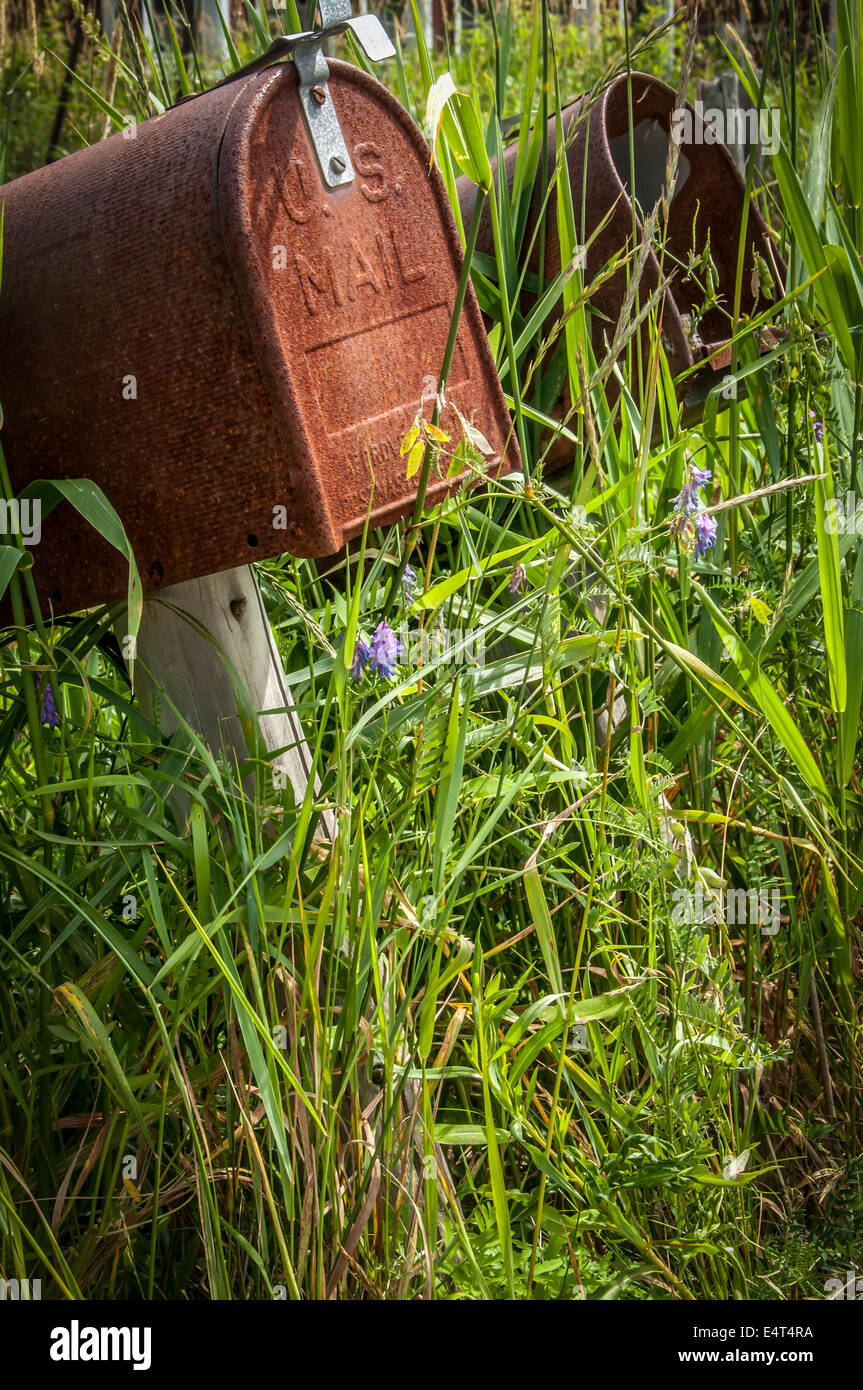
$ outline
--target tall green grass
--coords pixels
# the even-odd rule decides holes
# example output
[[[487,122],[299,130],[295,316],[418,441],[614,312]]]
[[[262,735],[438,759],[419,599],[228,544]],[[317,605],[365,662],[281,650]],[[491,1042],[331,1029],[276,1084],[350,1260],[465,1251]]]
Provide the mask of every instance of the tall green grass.
[[[776,19],[758,52],[730,51],[744,81],[783,105],[783,149],[747,192],[766,214],[788,271],[774,351],[759,357],[758,328],[727,304],[738,396],[713,392],[700,423],[684,426],[652,306],[649,360],[639,356],[637,244],[628,249],[634,288],[616,363],[592,356],[588,294],[580,269],[540,287],[542,313],[525,303],[525,204],[540,149],[530,144],[512,197],[486,175],[518,118],[522,138],[565,100],[630,67],[697,71],[703,48],[688,52],[685,18],[653,40],[605,32],[601,54],[583,52],[546,6],[500,8],[461,57],[404,49],[388,79],[421,121],[432,86],[451,62],[460,91],[438,129],[436,156],[455,207],[455,175],[473,169],[493,210],[494,252],[471,267],[524,456],[524,475],[486,482],[324,566],[287,557],[259,566],[261,585],[338,835],[330,849],[314,843],[289,792],[274,793],[269,767],[229,768],[185,725],[167,744],[133,701],[108,609],[5,631],[0,649],[2,956],[0,1072],[0,1274],[42,1278],[55,1296],[79,1298],[820,1298],[826,1278],[859,1256],[863,1194],[859,1154],[860,776],[863,581],[855,533],[829,533],[830,503],[862,490],[860,438],[860,6],[841,0],[837,58],[822,44],[812,71],[789,70]],[[97,127],[160,109],[210,76],[184,49],[179,19],[156,48],[128,28],[108,87],[109,56],[95,35],[76,89]],[[484,664],[438,655],[387,680],[348,675],[355,632],[371,633],[383,612],[415,633],[444,627],[469,656],[482,636]],[[712,470],[717,542],[701,561],[672,545],[666,523],[690,458]],[[781,892],[781,929],[685,920],[680,895],[766,885]],[[569,268],[584,236],[576,213],[548,222]],[[267,47],[268,22],[254,9],[231,65]],[[551,429],[572,451],[565,483],[545,468]],[[1,575],[13,586],[29,583],[14,536]],[[45,680],[55,693],[60,728],[40,725]],[[576,405],[562,425],[550,413],[564,381]],[[7,96],[7,151],[26,118]],[[400,581],[409,562],[419,578],[413,596]],[[244,794],[241,773],[257,772],[256,794]],[[662,217],[648,225],[662,253]]]

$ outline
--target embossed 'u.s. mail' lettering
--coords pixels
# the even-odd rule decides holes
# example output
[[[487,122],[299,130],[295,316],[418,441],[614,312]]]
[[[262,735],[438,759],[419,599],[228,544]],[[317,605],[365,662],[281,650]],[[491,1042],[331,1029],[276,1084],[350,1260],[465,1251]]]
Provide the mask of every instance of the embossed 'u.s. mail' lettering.
[[[328,202],[316,197],[321,183],[309,162],[300,155],[289,160],[283,176],[276,175],[282,204],[291,219],[298,225],[306,224],[319,212],[326,217],[332,213]],[[380,148],[372,142],[359,142],[353,146],[352,157],[355,171],[359,178],[358,188],[361,194],[369,203],[382,203],[392,196],[401,196],[403,186],[398,178],[391,182],[386,173]]]
[[[334,209],[314,169],[302,155],[290,159],[284,172],[275,175],[281,206],[295,225],[315,232],[314,251],[306,238],[305,249],[294,253],[294,266],[306,309],[310,315],[356,302],[363,290],[374,296],[386,296],[388,292],[424,279],[428,273],[426,264],[406,244],[392,227],[370,225],[367,235],[343,238]],[[367,204],[380,205],[403,194],[402,182],[387,171],[381,149],[372,141],[360,141],[351,149],[358,190]]]
[[[426,339],[445,341],[451,308],[440,292],[440,269],[430,260],[428,243],[423,241],[421,220],[411,215],[411,205],[403,195],[408,178],[398,173],[391,150],[386,155],[374,141],[362,140],[349,146],[357,180],[349,192],[325,190],[316,171],[300,153],[293,157],[277,180],[280,205],[293,225],[288,263],[307,318],[306,359],[317,387],[325,430],[344,445],[342,488],[359,499],[367,492],[371,478],[401,471],[398,431],[389,418],[408,403],[414,411],[428,367],[419,354]],[[451,384],[467,375],[463,353],[456,352]],[[362,352],[368,366],[358,379],[351,366]],[[337,398],[322,384],[337,380],[341,383]],[[346,196],[352,199],[354,211],[349,220],[343,214]]]
[[[385,433],[387,417],[408,404],[414,409],[427,369],[417,351],[434,323],[433,337],[445,340],[450,310],[440,296],[439,278],[407,201],[403,198],[404,184],[388,155],[373,141],[358,141],[350,147],[357,178],[351,190],[328,192],[307,159],[297,153],[276,178],[279,204],[294,225],[286,264],[307,316],[306,359],[316,385],[326,432],[345,442],[343,486],[361,496],[375,470],[400,470],[399,435]],[[364,350],[367,367],[358,380],[351,366]],[[342,384],[337,398],[322,385],[336,379]],[[462,376],[463,356],[457,352],[454,376]],[[351,218],[344,217],[345,196],[353,201]]]

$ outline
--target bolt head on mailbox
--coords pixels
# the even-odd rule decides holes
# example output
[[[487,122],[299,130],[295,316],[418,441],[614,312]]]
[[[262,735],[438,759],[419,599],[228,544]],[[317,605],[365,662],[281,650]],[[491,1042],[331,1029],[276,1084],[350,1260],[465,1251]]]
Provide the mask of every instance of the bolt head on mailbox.
[[[362,70],[333,61],[328,88],[353,168],[352,181],[331,187],[322,175],[300,107],[296,67],[288,62],[219,88],[0,189],[5,211],[5,248],[0,313],[0,400],[4,413],[3,442],[16,495],[35,478],[84,477],[99,483],[125,524],[146,588],[166,586],[287,550],[302,556],[331,555],[366,525],[385,525],[413,509],[415,482],[408,481],[399,445],[420,405],[424,383],[440,371],[463,255],[443,186],[416,125],[391,95]],[[45,523],[33,570],[39,592],[63,612],[123,595],[127,576],[120,556],[63,502]],[[509,417],[474,294],[469,288],[460,322],[442,426],[458,437],[454,404],[489,439],[498,470],[519,466]],[[432,477],[427,498],[438,502],[455,483]]]

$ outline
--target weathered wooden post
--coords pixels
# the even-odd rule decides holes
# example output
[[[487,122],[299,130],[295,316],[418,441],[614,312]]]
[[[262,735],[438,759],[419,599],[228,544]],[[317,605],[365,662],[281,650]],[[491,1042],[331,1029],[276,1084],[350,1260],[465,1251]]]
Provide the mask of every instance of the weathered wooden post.
[[[136,644],[135,697],[148,717],[168,736],[179,726],[178,714],[204,738],[214,752],[225,751],[231,764],[241,764],[258,749],[251,745],[237,712],[238,697],[257,714],[263,755],[272,766],[274,787],[291,784],[296,802],[302,803],[310,779],[312,758],[291,694],[253,566],[243,566],[173,586],[147,597]],[[318,837],[333,840],[336,831],[333,813],[325,811],[317,822]]]
[[[395,52],[378,19],[352,15],[349,0],[321,0],[321,29],[282,39],[249,71],[155,118],[5,186],[4,292],[0,298],[0,396],[5,410],[4,443],[15,490],[36,478],[87,477],[99,484],[124,522],[146,590],[189,614],[227,653],[261,722],[262,737],[301,796],[308,773],[308,756],[249,561],[287,551],[303,556],[329,556],[362,531],[408,514],[415,499],[398,446],[420,405],[425,380],[440,370],[463,258],[443,186],[417,128],[393,97],[362,70],[324,58],[326,38],[349,28],[374,62]],[[137,654],[169,699],[212,745],[243,754],[235,691],[212,646],[163,602],[147,604]],[[125,592],[124,560],[63,503],[47,520],[33,572],[40,598],[64,613]],[[473,292],[464,303],[448,390],[449,426],[456,428],[455,406],[483,431],[504,466],[517,461],[508,415]],[[431,505],[460,481],[433,479],[427,495]],[[140,694],[153,701],[145,672]]]

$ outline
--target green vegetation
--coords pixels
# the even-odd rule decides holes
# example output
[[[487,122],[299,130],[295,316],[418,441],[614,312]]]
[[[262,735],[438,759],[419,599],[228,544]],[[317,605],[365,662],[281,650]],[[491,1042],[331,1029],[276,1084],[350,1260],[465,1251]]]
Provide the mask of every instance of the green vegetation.
[[[312,838],[313,806],[274,792],[267,760],[231,768],[186,727],[167,746],[134,702],[111,624],[119,607],[23,626],[21,603],[31,581],[13,536],[0,553],[17,616],[0,644],[0,1274],[39,1277],[53,1295],[95,1298],[304,1298],[823,1298],[825,1279],[859,1261],[863,1220],[860,1091],[863,569],[855,527],[825,524],[863,494],[863,144],[863,6],[838,0],[838,57],[812,19],[805,66],[792,67],[777,13],[753,53],[689,39],[685,14],[657,35],[604,28],[599,53],[544,6],[516,6],[485,17],[450,69],[461,93],[441,110],[436,156],[455,205],[455,175],[472,171],[493,207],[494,255],[477,259],[474,277],[524,456],[525,474],[487,480],[407,525],[368,535],[349,565],[284,558],[258,566],[263,593],[321,778],[314,809],[332,807],[339,832],[331,853]],[[731,65],[782,109],[782,148],[746,184],[789,271],[768,319],[779,332],[759,357],[763,324],[725,303],[736,394],[715,387],[697,424],[684,422],[654,316],[646,360],[636,334],[638,246],[627,251],[632,295],[617,363],[594,361],[576,215],[549,214],[567,270],[543,287],[545,313],[532,316],[522,291],[525,165],[513,206],[487,170],[517,116],[524,136],[543,114],[627,67],[683,77]],[[117,54],[89,23],[60,141],[64,150],[165,107],[213,78],[179,42],[148,48],[127,25]],[[56,9],[39,37],[20,32],[7,48],[3,95],[4,162],[10,178],[44,159],[63,72]],[[352,677],[355,654],[384,618],[415,636],[442,628],[485,662],[439,657]],[[387,78],[419,120],[447,61],[421,45],[403,50]],[[693,921],[682,901],[777,890],[779,913]],[[291,5],[276,26],[253,10],[234,67],[298,24]],[[546,469],[551,409],[565,381],[577,406],[553,430],[572,462],[564,475]],[[678,500],[685,487],[717,525],[713,546],[696,546]],[[438,467],[450,446],[431,438],[424,464]],[[47,682],[56,702],[57,728],[43,723]],[[691,266],[710,301],[710,264]],[[661,256],[663,218],[646,224]]]

